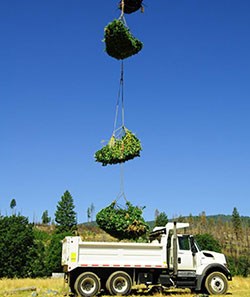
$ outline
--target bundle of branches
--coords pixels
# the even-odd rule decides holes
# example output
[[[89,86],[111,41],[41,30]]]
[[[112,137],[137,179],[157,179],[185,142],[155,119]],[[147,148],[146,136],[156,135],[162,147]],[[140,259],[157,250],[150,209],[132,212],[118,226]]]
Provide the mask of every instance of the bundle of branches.
[[[127,58],[133,55],[138,53],[142,48],[143,47],[143,43],[137,39],[131,34],[129,29],[125,26],[123,22],[120,20],[115,19],[115,20],[110,23],[105,27],[104,34],[104,39],[106,46],[106,50],[107,54],[119,60]]]
[[[134,12],[140,9],[142,10],[140,11],[143,11],[143,7],[142,4],[143,0],[124,0],[124,13],[125,13],[129,14]],[[120,0],[119,4],[119,8],[122,9],[122,0]]]
[[[117,206],[116,202],[111,203],[108,207],[102,209],[96,216],[96,221],[100,228],[112,236],[120,240],[127,239],[137,239],[142,236],[146,234],[149,229],[149,227],[145,221],[142,216],[142,209],[137,206],[133,206],[130,202],[126,201],[126,208],[122,209]]]
[[[124,133],[124,135],[121,139],[117,138],[113,135],[110,140],[108,144],[101,149],[99,150],[95,153],[95,157],[96,161],[102,163],[103,167],[109,164],[112,164],[123,163],[136,157],[140,157],[140,152],[142,149],[140,141],[133,133],[126,128],[124,128],[125,135]]]

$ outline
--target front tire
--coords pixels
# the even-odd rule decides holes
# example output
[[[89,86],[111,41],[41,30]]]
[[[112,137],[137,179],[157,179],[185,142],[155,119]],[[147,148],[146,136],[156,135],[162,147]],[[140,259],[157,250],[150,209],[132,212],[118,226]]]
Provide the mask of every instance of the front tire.
[[[100,280],[97,276],[97,275],[91,272],[87,272],[80,274],[77,278],[75,282],[74,288],[78,296],[89,297],[95,296],[100,292],[101,286]]]
[[[205,287],[207,291],[210,295],[219,295],[226,294],[226,293],[228,289],[228,281],[226,277],[223,273],[219,272],[213,272],[207,276],[205,283]]]
[[[125,272],[121,271],[117,271],[117,272],[112,273],[108,279],[106,285],[106,287],[111,295],[127,295],[130,293],[132,286],[132,281],[130,275]]]

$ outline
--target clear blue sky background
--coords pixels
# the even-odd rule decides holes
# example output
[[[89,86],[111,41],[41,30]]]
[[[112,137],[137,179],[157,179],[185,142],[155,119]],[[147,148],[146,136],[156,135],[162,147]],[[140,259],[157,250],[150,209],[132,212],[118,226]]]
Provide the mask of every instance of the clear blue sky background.
[[[126,15],[127,24],[133,34],[145,44],[143,50],[137,55],[125,60],[125,125],[139,137],[143,146],[142,156],[124,164],[124,186],[127,199],[136,205],[145,206],[144,215],[147,220],[154,219],[155,208],[166,212],[169,218],[179,215],[197,215],[204,211],[209,215],[222,213],[231,214],[235,206],[241,215],[250,215],[250,0],[144,0],[145,12]],[[69,190],[73,197],[79,222],[87,221],[87,208],[93,203],[95,207],[95,214],[114,200],[120,191],[120,166],[103,167],[94,161],[94,152],[102,147],[101,140],[108,140],[112,133],[120,74],[120,62],[108,56],[104,51],[103,34],[104,26],[115,18],[120,16],[116,0],[7,0],[0,0],[0,210],[3,215],[11,213],[9,205],[12,198],[17,199],[16,211],[36,221],[40,221],[44,209],[53,217],[58,202],[65,191]]]

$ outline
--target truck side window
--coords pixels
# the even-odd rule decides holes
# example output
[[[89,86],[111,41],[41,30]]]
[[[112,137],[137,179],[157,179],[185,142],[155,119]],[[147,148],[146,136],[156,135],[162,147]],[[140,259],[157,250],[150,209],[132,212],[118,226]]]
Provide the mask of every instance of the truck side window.
[[[190,247],[189,236],[182,235],[184,236],[180,236],[178,237],[179,249],[182,250],[190,250]]]

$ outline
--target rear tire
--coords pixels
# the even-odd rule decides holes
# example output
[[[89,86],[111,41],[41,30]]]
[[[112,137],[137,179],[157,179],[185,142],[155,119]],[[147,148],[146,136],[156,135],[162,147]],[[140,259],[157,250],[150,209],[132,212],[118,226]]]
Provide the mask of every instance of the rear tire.
[[[205,287],[207,291],[210,295],[219,295],[226,294],[226,293],[228,289],[228,281],[226,277],[223,273],[219,272],[213,272],[207,276],[205,283]]]
[[[91,272],[86,272],[81,274],[77,277],[77,278],[74,285],[74,288],[78,296],[89,297],[95,296],[100,292],[101,286],[100,280],[97,275]]]
[[[132,286],[132,281],[130,275],[123,271],[118,271],[113,273],[112,273],[108,279],[106,285],[106,287],[111,295],[127,295],[130,293]]]

